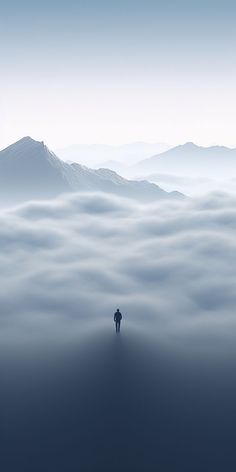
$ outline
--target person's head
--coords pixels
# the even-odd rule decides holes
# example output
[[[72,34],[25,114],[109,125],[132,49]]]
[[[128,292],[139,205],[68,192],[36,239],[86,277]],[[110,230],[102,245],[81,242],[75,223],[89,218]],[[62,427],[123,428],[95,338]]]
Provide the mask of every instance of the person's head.
[[[119,308],[117,308],[117,312],[119,312]]]

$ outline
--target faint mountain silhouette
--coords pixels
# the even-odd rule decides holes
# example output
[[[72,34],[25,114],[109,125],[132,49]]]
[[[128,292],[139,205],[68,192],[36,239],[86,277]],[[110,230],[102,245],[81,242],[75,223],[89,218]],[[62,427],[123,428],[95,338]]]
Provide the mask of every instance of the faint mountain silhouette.
[[[163,153],[155,155],[153,157],[140,161],[134,168],[135,174],[143,175],[153,173],[162,173],[189,176],[195,176],[221,178],[227,178],[232,176],[232,172],[236,176],[236,149],[232,149],[222,146],[202,147],[190,142],[176,147],[175,147]]]

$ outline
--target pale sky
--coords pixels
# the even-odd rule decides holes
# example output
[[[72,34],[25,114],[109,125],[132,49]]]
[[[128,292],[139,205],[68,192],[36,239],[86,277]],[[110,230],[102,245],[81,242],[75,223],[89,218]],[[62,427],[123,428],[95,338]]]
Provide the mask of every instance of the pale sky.
[[[43,0],[39,3],[11,0],[1,7],[0,30],[0,149],[26,135],[44,141],[53,149],[77,143],[96,143],[119,144],[135,141],[162,142],[174,144],[192,141],[202,145],[221,144],[236,147],[236,63],[235,59],[236,41],[236,6],[234,1],[148,0],[121,0],[114,2],[105,0],[67,1]]]

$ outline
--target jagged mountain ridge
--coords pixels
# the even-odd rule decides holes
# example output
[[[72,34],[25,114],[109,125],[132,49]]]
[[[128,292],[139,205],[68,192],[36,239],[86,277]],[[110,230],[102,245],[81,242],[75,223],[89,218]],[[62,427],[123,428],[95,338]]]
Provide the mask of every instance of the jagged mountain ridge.
[[[170,193],[166,192],[156,185],[145,181],[133,181],[125,179],[109,169],[90,169],[77,163],[67,163],[58,158],[53,152],[51,152],[43,142],[36,141],[29,137],[25,137],[0,152],[0,196],[2,201],[23,201],[31,199],[42,199],[53,198],[62,193],[81,191],[101,191],[142,200],[153,200],[163,198],[175,198],[182,195],[174,192]]]

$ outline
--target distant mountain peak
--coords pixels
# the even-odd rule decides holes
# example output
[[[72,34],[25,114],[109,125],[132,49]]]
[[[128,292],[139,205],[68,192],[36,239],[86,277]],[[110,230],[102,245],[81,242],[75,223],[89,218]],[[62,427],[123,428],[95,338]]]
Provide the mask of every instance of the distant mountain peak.
[[[232,149],[226,146],[219,145],[207,146],[202,146],[198,145],[193,142],[186,142],[185,144],[172,148],[173,150],[176,149],[189,149],[189,150],[193,149],[197,149],[205,151],[223,150],[228,151],[232,150]]]
[[[186,147],[198,147],[194,142],[188,141],[190,142],[187,142],[183,145]]]
[[[5,152],[7,150],[13,150],[15,149],[20,151],[21,150],[33,149],[34,147],[38,149],[40,147],[46,147],[43,141],[37,141],[32,138],[29,136],[25,136],[19,140],[2,150],[2,152]]]
[[[20,142],[38,142],[29,136],[26,136],[22,138],[18,141],[17,140],[18,144]]]
[[[181,176],[194,176],[216,178],[230,177],[236,168],[236,149],[228,148],[224,146],[199,146],[192,142],[186,142],[160,154],[155,155],[147,159],[141,161],[135,166],[140,176],[156,173],[161,174],[171,174]]]
[[[176,150],[184,150],[188,151],[200,149],[200,147],[193,142],[190,141],[185,143],[174,147],[169,150],[164,152],[166,152]],[[163,154],[165,153],[161,153],[159,154]]]
[[[14,143],[12,144],[15,145],[27,144],[34,145],[44,145],[44,142],[43,141],[39,141],[35,140],[29,136],[26,136],[22,138]]]

